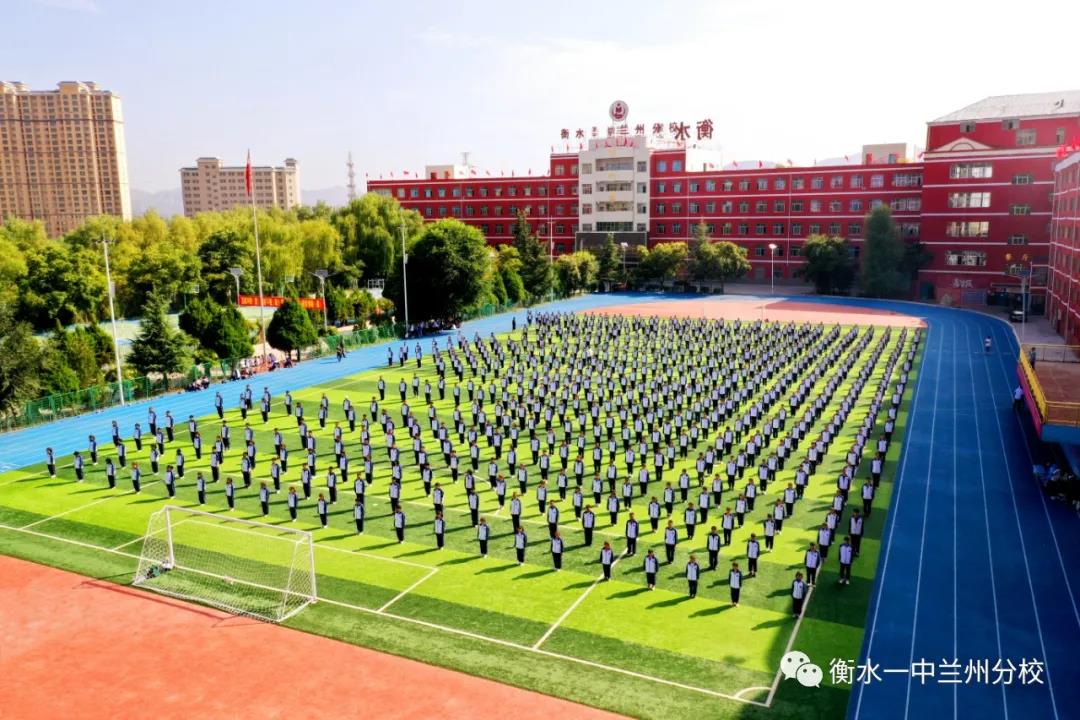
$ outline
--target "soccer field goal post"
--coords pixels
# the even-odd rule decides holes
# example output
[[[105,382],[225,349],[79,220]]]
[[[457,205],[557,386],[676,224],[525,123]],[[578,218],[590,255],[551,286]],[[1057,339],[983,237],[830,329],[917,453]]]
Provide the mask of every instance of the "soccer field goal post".
[[[133,581],[134,585],[177,598],[213,606],[231,613],[249,616],[272,622],[283,622],[316,600],[313,538],[310,532],[168,505],[150,516]]]

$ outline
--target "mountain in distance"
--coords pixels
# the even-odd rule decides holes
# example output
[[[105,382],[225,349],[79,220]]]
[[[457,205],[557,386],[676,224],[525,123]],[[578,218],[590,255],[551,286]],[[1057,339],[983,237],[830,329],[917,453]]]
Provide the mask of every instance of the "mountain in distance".
[[[134,188],[130,190],[133,215],[138,216],[151,209],[155,210],[162,218],[168,218],[174,215],[183,215],[183,203],[181,189],[178,187],[155,192],[146,191]]]
[[[304,206],[313,206],[321,201],[332,207],[339,207],[347,204],[347,188],[344,186],[335,186],[326,188],[311,190],[307,190],[301,189],[301,201]]]

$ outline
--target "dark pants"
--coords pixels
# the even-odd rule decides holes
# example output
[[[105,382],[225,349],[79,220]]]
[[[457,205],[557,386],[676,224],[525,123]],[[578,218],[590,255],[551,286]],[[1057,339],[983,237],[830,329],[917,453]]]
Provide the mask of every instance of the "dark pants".
[[[167,494],[171,498],[175,497],[175,484],[171,483],[166,484]]]
[[[520,564],[525,562],[525,548],[516,548],[516,552],[517,562]]]
[[[774,542],[774,536],[766,535],[765,538],[765,546],[767,550],[772,550]]]
[[[798,598],[800,599],[793,598],[793,615],[798,616],[802,614],[804,602],[805,598]]]
[[[636,554],[637,537],[626,537],[627,545],[627,554],[632,555]]]
[[[850,582],[851,576],[851,564],[840,563],[840,580],[845,580]]]
[[[437,548],[441,549],[444,547],[445,537],[443,533],[436,533],[436,542]]]
[[[226,497],[228,505],[230,509],[234,509],[235,505],[235,495],[227,495]]]
[[[611,576],[611,564],[602,563],[603,574],[604,580],[610,580]]]
[[[262,513],[264,516],[269,514],[269,501],[261,501],[261,505]]]
[[[512,525],[515,534],[520,527],[520,514],[511,514]]]
[[[488,540],[479,540],[479,546],[481,556],[486,556],[488,551]]]
[[[405,532],[403,527],[398,527],[400,528],[395,528],[395,532],[399,543],[404,541],[404,536]]]
[[[734,604],[738,604],[741,592],[741,588],[732,587],[730,591],[731,601]]]
[[[648,573],[647,571],[646,576],[647,585],[651,587],[656,585],[656,573]]]
[[[693,539],[695,531],[695,524],[687,524],[686,527],[687,539]]]
[[[471,523],[475,528],[479,523],[479,512],[478,508],[472,509],[471,507],[470,511],[471,519]]]
[[[562,553],[552,553],[553,564],[555,569],[561,569],[562,563]]]
[[[697,592],[698,580],[688,580],[689,591],[689,595],[691,598],[696,597]]]
[[[750,575],[756,575],[757,570],[758,562],[757,558],[748,558],[748,570]]]
[[[715,571],[718,566],[719,550],[708,550],[709,562],[708,566],[709,570]]]
[[[326,528],[328,524],[328,515],[325,513],[321,513],[319,516],[322,528]]]
[[[817,568],[810,568],[806,568],[807,578],[807,582],[810,586],[816,584]]]
[[[134,492],[138,493],[141,491],[141,487],[140,482],[138,479],[133,479],[132,484],[133,482],[133,486]]]
[[[871,514],[872,508],[872,500],[867,500],[863,499],[863,515],[865,518],[869,518]]]
[[[852,534],[850,537],[854,555],[858,556],[860,551],[862,535],[858,535]]]
[[[583,528],[584,538],[584,542],[586,546],[591,546],[593,537],[593,528],[589,527],[590,528]]]
[[[728,529],[723,529],[723,543],[726,547],[726,545],[730,545],[731,539],[732,530]]]
[[[676,546],[671,544],[665,544],[666,562],[669,564],[673,563],[675,555]]]
[[[290,506],[289,508],[289,512],[291,520],[296,520],[297,516],[297,508],[295,507]]]

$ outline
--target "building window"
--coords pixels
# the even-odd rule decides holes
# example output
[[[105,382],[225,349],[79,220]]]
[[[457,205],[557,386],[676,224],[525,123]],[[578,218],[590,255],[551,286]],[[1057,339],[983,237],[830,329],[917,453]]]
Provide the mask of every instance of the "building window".
[[[816,235],[821,233],[821,228],[820,224],[813,223],[809,225],[809,233],[812,235]]]
[[[860,235],[862,231],[862,227],[860,223],[848,223],[848,236],[856,236]]]
[[[1018,119],[1004,119],[1003,122],[1003,128],[1006,130],[1014,130],[1018,129],[1020,124]]]
[[[781,213],[785,211],[785,201],[781,200],[775,200],[774,203],[774,212]]]
[[[564,234],[565,232],[565,225],[560,223],[555,225],[555,232],[558,234]]]
[[[566,192],[566,189],[564,185],[560,185],[556,186],[556,195],[559,196],[565,196]]]
[[[402,200],[405,196],[405,189],[403,188],[398,188],[397,191],[397,197]]]
[[[672,187],[672,192],[676,193],[680,193],[682,190],[682,182],[673,182]]]
[[[583,163],[581,166],[581,174],[592,174],[592,163]]]
[[[960,132],[964,134],[969,134],[975,131],[975,122],[965,122],[960,124]]]
[[[581,213],[584,215],[591,214],[593,207],[591,203],[582,203],[581,208]]]
[[[841,229],[840,223],[829,223],[829,234],[833,236],[839,236]]]
[[[746,223],[740,223],[738,226],[738,234],[745,237],[749,232],[749,225]]]
[[[695,193],[699,191],[699,183],[695,182],[691,182],[688,184],[689,192]]]
[[[774,223],[772,227],[772,235],[784,235],[784,223]]]
[[[706,192],[714,192],[716,189],[716,182],[712,180],[707,180],[705,183],[705,188]]]
[[[688,212],[691,214],[698,214],[700,211],[700,207],[699,203],[692,202],[688,204]]]
[[[666,192],[666,182],[656,182],[656,192],[661,194]]]
[[[480,198],[485,198],[488,196],[488,189],[484,187],[480,187],[478,193]]]
[[[489,210],[488,206],[481,206],[480,211],[481,216],[485,217],[488,216]]]
[[[774,181],[774,189],[777,190],[781,190],[781,191],[786,189],[786,180],[782,178],[779,178]]]
[[[425,207],[424,210],[424,215],[427,217],[432,217],[432,208],[430,207]]]
[[[813,198],[810,202],[810,212],[821,212],[821,201]]]
[[[969,250],[947,250],[945,256],[945,264],[949,266],[964,266],[981,267],[986,265],[987,260],[987,256],[985,252]]]
[[[791,235],[798,236],[802,234],[802,227],[801,223],[793,223],[791,226]]]
[[[802,246],[793,246],[790,251],[790,257],[802,257]]]
[[[1017,185],[1022,185],[1031,184],[1033,179],[1031,174],[1019,174],[1013,176],[1012,180],[1012,184]]]
[[[733,212],[733,201],[723,201],[721,204],[721,213],[729,214]]]
[[[682,172],[682,160],[673,160],[672,163],[672,172]]]
[[[792,178],[792,190],[803,190],[805,184],[803,178],[799,177],[800,178]]]
[[[681,231],[681,223],[672,223],[671,230],[672,234],[678,235]]]
[[[892,177],[892,185],[895,187],[921,187],[922,183],[922,175],[916,174],[908,174],[897,174]]]
[[[766,248],[762,246],[756,246],[754,249],[754,255],[757,257],[764,257],[766,254]]]
[[[1024,129],[1016,131],[1016,146],[1033,146],[1036,142],[1036,133],[1034,129]]]
[[[558,163],[555,167],[555,175],[560,177],[565,175],[565,167]]]
[[[768,179],[756,179],[756,189],[759,191],[768,191]]]
[[[1020,234],[1013,234],[1008,239],[1008,245],[1028,245],[1028,239],[1026,235]]]
[[[637,184],[637,192],[642,195],[647,194],[647,184],[642,182]]]
[[[733,224],[729,222],[726,222],[721,225],[721,231],[723,235],[731,235],[733,228]]]
[[[955,163],[950,166],[950,179],[959,179],[974,178],[987,179],[992,177],[992,165],[989,163]]]
[[[441,187],[440,187],[437,192],[437,197],[440,198],[445,198],[446,196],[446,189]]]
[[[667,172],[667,162],[663,160],[658,160],[656,164],[656,172]]]
[[[804,202],[801,200],[792,200],[791,207],[792,212],[802,212],[804,208]]]
[[[744,214],[749,212],[749,201],[739,201],[739,212]]]
[[[863,188],[863,177],[860,175],[852,175],[850,179],[850,188]]]
[[[431,188],[424,188],[423,193],[424,198],[428,199],[432,198],[432,192]]]
[[[842,212],[842,201],[838,200],[832,200],[829,204],[829,211],[832,213],[838,213]]]
[[[637,161],[637,172],[641,173],[645,173],[647,170],[647,165],[645,161]],[[585,167],[587,166],[582,166]]]
[[[1056,144],[1063,144],[1065,141],[1065,128],[1057,128],[1055,132],[1055,140]]]
[[[733,190],[734,186],[734,181],[728,180],[723,181],[722,188],[724,192],[729,192]]]
[[[767,212],[767,201],[757,201],[755,204],[755,213],[763,213]]]
[[[582,231],[587,232],[591,232],[593,228],[593,227],[591,223],[584,223],[581,225]]]
[[[740,180],[739,183],[738,188],[740,192],[745,192],[749,190],[750,184],[749,180]]]
[[[452,215],[455,217],[460,217],[460,206],[458,205],[454,205],[451,210]]]
[[[819,190],[824,188],[824,178],[821,176],[814,176],[811,181],[811,189],[815,190]]]
[[[1024,204],[1015,204],[1010,206],[1010,215],[1023,216],[1030,215],[1031,210],[1030,205]]]
[[[583,184],[581,192],[583,195],[592,193],[592,184]]]
[[[843,177],[838,175],[830,177],[830,189],[839,189],[843,187]]]
[[[648,213],[648,209],[646,204],[639,203],[637,207],[637,213],[644,215]]]
[[[863,207],[862,200],[854,199],[849,201],[849,212],[861,212]]]
[[[756,223],[755,226],[755,235],[764,235],[766,232],[766,225],[763,223]]]
[[[716,204],[713,200],[709,202],[705,203],[705,211],[710,214],[714,214],[716,211]]]
[[[570,167],[570,174],[573,176],[577,176],[578,172],[578,167],[576,163],[572,163]]]
[[[657,203],[656,206],[655,213],[659,215],[665,213],[666,205],[663,203]]]
[[[466,206],[465,211],[466,216],[473,216],[475,211],[473,205],[468,205],[470,206]]]
[[[987,237],[989,229],[989,221],[957,221],[947,223],[946,228],[946,234],[950,237]]]
[[[953,208],[988,208],[990,205],[990,192],[961,192],[959,193],[949,193],[948,198],[948,207]]]
[[[870,188],[880,188],[884,187],[884,176],[881,174],[872,174],[870,177]]]
[[[672,203],[671,207],[673,214],[677,214],[676,215],[681,213],[681,203]]]

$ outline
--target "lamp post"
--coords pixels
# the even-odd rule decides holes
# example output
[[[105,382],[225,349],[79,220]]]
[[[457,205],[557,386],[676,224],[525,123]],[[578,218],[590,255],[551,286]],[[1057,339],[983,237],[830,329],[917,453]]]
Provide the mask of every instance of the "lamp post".
[[[627,284],[626,258],[629,244],[625,242],[620,242],[620,246],[622,250],[623,280],[624,284]]]
[[[1032,268],[1029,262],[1031,256],[1026,253],[1020,256],[1019,270],[1020,282],[1021,304],[1021,323],[1020,344],[1022,353],[1026,332],[1026,318],[1028,310],[1028,297],[1030,290],[1030,277]],[[1013,257],[1010,252],[1005,255],[1006,262],[1011,262]]]
[[[328,328],[325,285],[325,281],[330,274],[327,269],[318,269],[311,273],[311,274],[320,280],[320,285],[323,302],[324,331]]]
[[[238,267],[232,267],[227,270],[234,278],[236,285],[236,292],[235,301],[236,305],[239,305],[240,284],[240,278],[243,273],[243,269]]]
[[[402,258],[402,271],[403,293],[405,321],[405,337],[407,338],[409,334],[408,305],[407,288],[407,256],[405,240],[405,227],[403,222],[400,227]]]
[[[111,273],[108,249],[108,237],[102,236],[101,240],[103,247],[105,268],[107,277],[107,289],[114,350],[114,354],[116,365],[117,383],[120,395],[120,405],[125,406],[125,395],[123,383],[121,362],[118,344],[118,340],[115,317],[114,304],[115,287],[111,279]]]
[[[770,293],[771,295],[775,294],[775,263],[776,251],[779,246],[775,243],[769,243],[768,247],[770,251]]]

